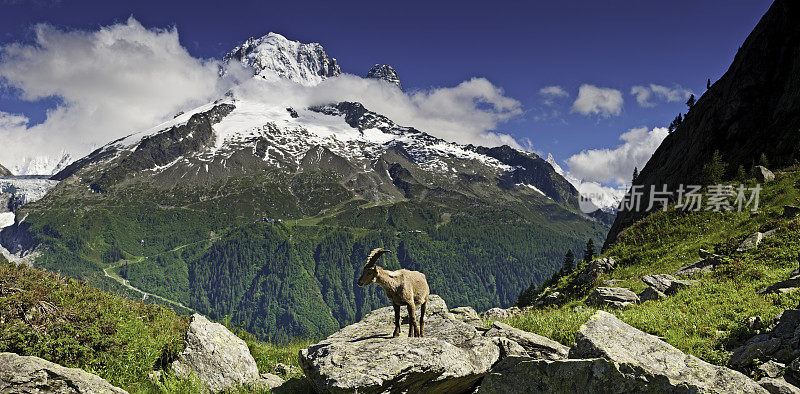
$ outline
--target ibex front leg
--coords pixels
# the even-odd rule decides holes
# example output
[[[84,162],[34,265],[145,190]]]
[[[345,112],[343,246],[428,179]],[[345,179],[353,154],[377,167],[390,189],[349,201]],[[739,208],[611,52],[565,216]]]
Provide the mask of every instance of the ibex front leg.
[[[409,324],[409,332],[408,337],[413,337],[418,336],[419,332],[419,328],[417,324],[415,313],[415,306],[412,302],[408,304]]]
[[[393,305],[394,309],[395,319],[395,329],[393,335],[393,337],[397,337],[400,335],[401,323],[400,316],[401,306],[399,305]]]

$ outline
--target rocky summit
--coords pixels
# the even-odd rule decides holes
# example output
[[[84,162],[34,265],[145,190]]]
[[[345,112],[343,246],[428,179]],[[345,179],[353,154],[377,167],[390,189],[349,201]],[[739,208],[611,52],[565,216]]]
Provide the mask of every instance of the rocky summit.
[[[366,75],[367,78],[379,79],[390,83],[395,85],[402,90],[402,86],[400,81],[399,76],[395,69],[388,65],[384,65],[376,64],[370,69]]]

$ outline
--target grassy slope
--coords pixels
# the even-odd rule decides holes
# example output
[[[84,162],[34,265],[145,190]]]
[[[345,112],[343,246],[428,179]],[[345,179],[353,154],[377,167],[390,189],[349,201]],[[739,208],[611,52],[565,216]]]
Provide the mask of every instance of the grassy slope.
[[[84,282],[41,270],[8,263],[0,254],[0,351],[40,357],[70,367],[77,367],[101,376],[113,384],[134,393],[169,392],[191,393],[200,391],[197,382],[177,379],[167,374],[157,387],[148,380],[149,371],[163,369],[182,349],[184,336],[188,327],[189,317],[178,315],[171,309],[162,306],[142,304],[89,286]],[[242,330],[234,328],[235,332],[247,342],[261,372],[269,372],[278,362],[298,366],[297,355],[300,348],[307,347],[307,343],[296,342],[281,347],[258,341]],[[247,392],[260,391],[251,387],[241,387],[233,392]]]
[[[799,200],[800,174],[797,167],[776,175],[778,179],[765,185],[761,194],[760,213],[754,216],[749,212],[699,212],[685,213],[672,210],[654,214],[632,226],[621,235],[619,241],[602,255],[615,257],[618,267],[597,282],[612,279],[620,280],[615,285],[639,292],[647,286],[639,279],[646,274],[672,273],[682,266],[692,263],[698,259],[698,249],[706,248],[726,257],[726,264],[712,273],[697,277],[701,284],[659,301],[651,301],[629,307],[623,311],[610,311],[626,322],[646,332],[662,337],[681,350],[716,364],[726,364],[731,350],[753,333],[747,333],[746,322],[748,317],[757,316],[768,321],[786,309],[796,308],[800,299],[800,291],[786,294],[757,295],[763,287],[786,278],[797,265],[800,257],[800,227],[797,219],[782,218],[784,204],[797,205]],[[573,300],[558,308],[532,310],[508,321],[513,326],[549,337],[571,346],[576,331],[594,312],[594,308],[587,308],[582,301],[590,288],[579,291],[568,287],[574,273],[560,279],[550,290],[569,294]],[[735,254],[735,249],[744,238],[758,230],[764,231],[775,227],[779,228],[779,236],[765,240],[756,250]]]

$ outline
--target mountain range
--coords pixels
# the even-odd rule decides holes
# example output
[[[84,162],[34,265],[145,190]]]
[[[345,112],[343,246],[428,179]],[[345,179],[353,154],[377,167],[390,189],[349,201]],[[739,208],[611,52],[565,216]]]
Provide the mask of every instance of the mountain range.
[[[506,146],[488,147],[456,144],[399,124],[357,102],[346,101],[313,106],[287,107],[265,97],[231,90],[228,95],[147,130],[113,141],[65,167],[51,178],[61,182],[42,199],[19,208],[16,223],[0,232],[0,242],[15,255],[37,253],[36,265],[86,279],[99,287],[126,292],[134,288],[155,302],[161,298],[216,318],[230,316],[260,337],[279,340],[326,335],[387,302],[377,288],[359,288],[355,283],[367,252],[380,245],[396,252],[384,261],[388,268],[410,268],[427,273],[432,289],[449,303],[485,308],[511,305],[532,282],[541,282],[559,269],[566,250],[581,251],[589,238],[600,244],[610,223],[608,214],[598,210],[590,216],[581,211],[579,192],[552,165],[537,155]],[[327,55],[319,44],[300,44],[273,33],[248,40],[223,58],[249,69],[258,84],[284,80],[310,87],[341,74],[337,60]],[[368,74],[399,90],[401,86],[397,72],[388,66],[375,66]]]

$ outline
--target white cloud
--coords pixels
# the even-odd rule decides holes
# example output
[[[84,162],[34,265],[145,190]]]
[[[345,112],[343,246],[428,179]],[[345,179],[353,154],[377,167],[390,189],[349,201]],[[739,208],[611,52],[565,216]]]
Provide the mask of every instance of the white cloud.
[[[26,156],[59,155],[66,151],[78,156],[85,154],[93,147],[167,119],[179,111],[194,107],[212,99],[225,91],[227,83],[218,77],[218,62],[193,58],[180,44],[176,29],[147,29],[131,17],[126,23],[101,28],[97,31],[64,31],[45,24],[35,26],[35,43],[28,45],[14,43],[0,47],[0,84],[19,91],[22,99],[31,101],[54,96],[59,98],[60,105],[49,110],[43,123],[27,127],[19,118],[3,114],[0,123],[0,140],[4,140],[4,149],[0,150],[0,164],[15,166]]]
[[[585,115],[595,114],[605,117],[620,115],[624,101],[621,93],[619,90],[608,88],[602,88],[587,84],[583,84],[579,89],[578,98],[573,102],[572,111]]]
[[[642,168],[669,132],[666,128],[660,127],[649,130],[645,127],[633,129],[619,136],[623,143],[612,149],[605,149],[585,150],[566,159],[570,172],[584,180],[594,181],[603,183],[614,182],[618,185],[630,183],[634,167]]]
[[[96,31],[64,31],[45,24],[35,26],[36,39],[33,44],[11,44],[0,46],[0,86],[20,91],[24,101],[56,96],[61,104],[49,111],[43,124],[29,126],[26,118],[0,112],[1,163],[10,168],[21,163],[25,156],[61,156],[66,152],[77,158],[110,141],[168,120],[175,114],[214,100],[236,85],[239,94],[257,94],[294,105],[314,105],[346,100],[362,102],[369,109],[387,116],[399,124],[412,126],[444,139],[464,143],[521,146],[509,135],[493,131],[499,123],[522,114],[521,104],[484,78],[473,78],[456,86],[404,93],[376,81],[348,75],[330,79],[315,87],[304,87],[291,83],[260,84],[238,69],[229,69],[220,77],[221,61],[194,58],[180,44],[177,29],[147,29],[131,17],[126,23],[103,27]]]
[[[543,103],[546,105],[552,105],[556,99],[568,97],[569,95],[561,86],[557,86],[548,86],[540,89],[539,94],[543,96]]]
[[[516,148],[522,147],[511,135],[491,131],[501,122],[522,114],[521,105],[517,100],[506,97],[502,90],[483,78],[473,78],[454,87],[440,88],[407,93],[379,81],[351,75],[343,75],[338,77],[327,79],[315,86],[304,86],[283,80],[273,82],[256,79],[242,84],[234,90],[237,97],[265,101],[280,105],[303,107],[343,101],[354,101],[362,103],[367,109],[386,116],[401,125],[414,127],[437,137],[450,141],[491,146],[506,144]]]
[[[645,107],[652,107],[656,105],[655,100],[666,102],[677,102],[685,100],[692,94],[692,92],[684,88],[677,85],[675,87],[671,88],[661,85],[651,84],[648,86],[643,86],[639,85],[631,87],[631,94],[634,95],[640,106]]]

